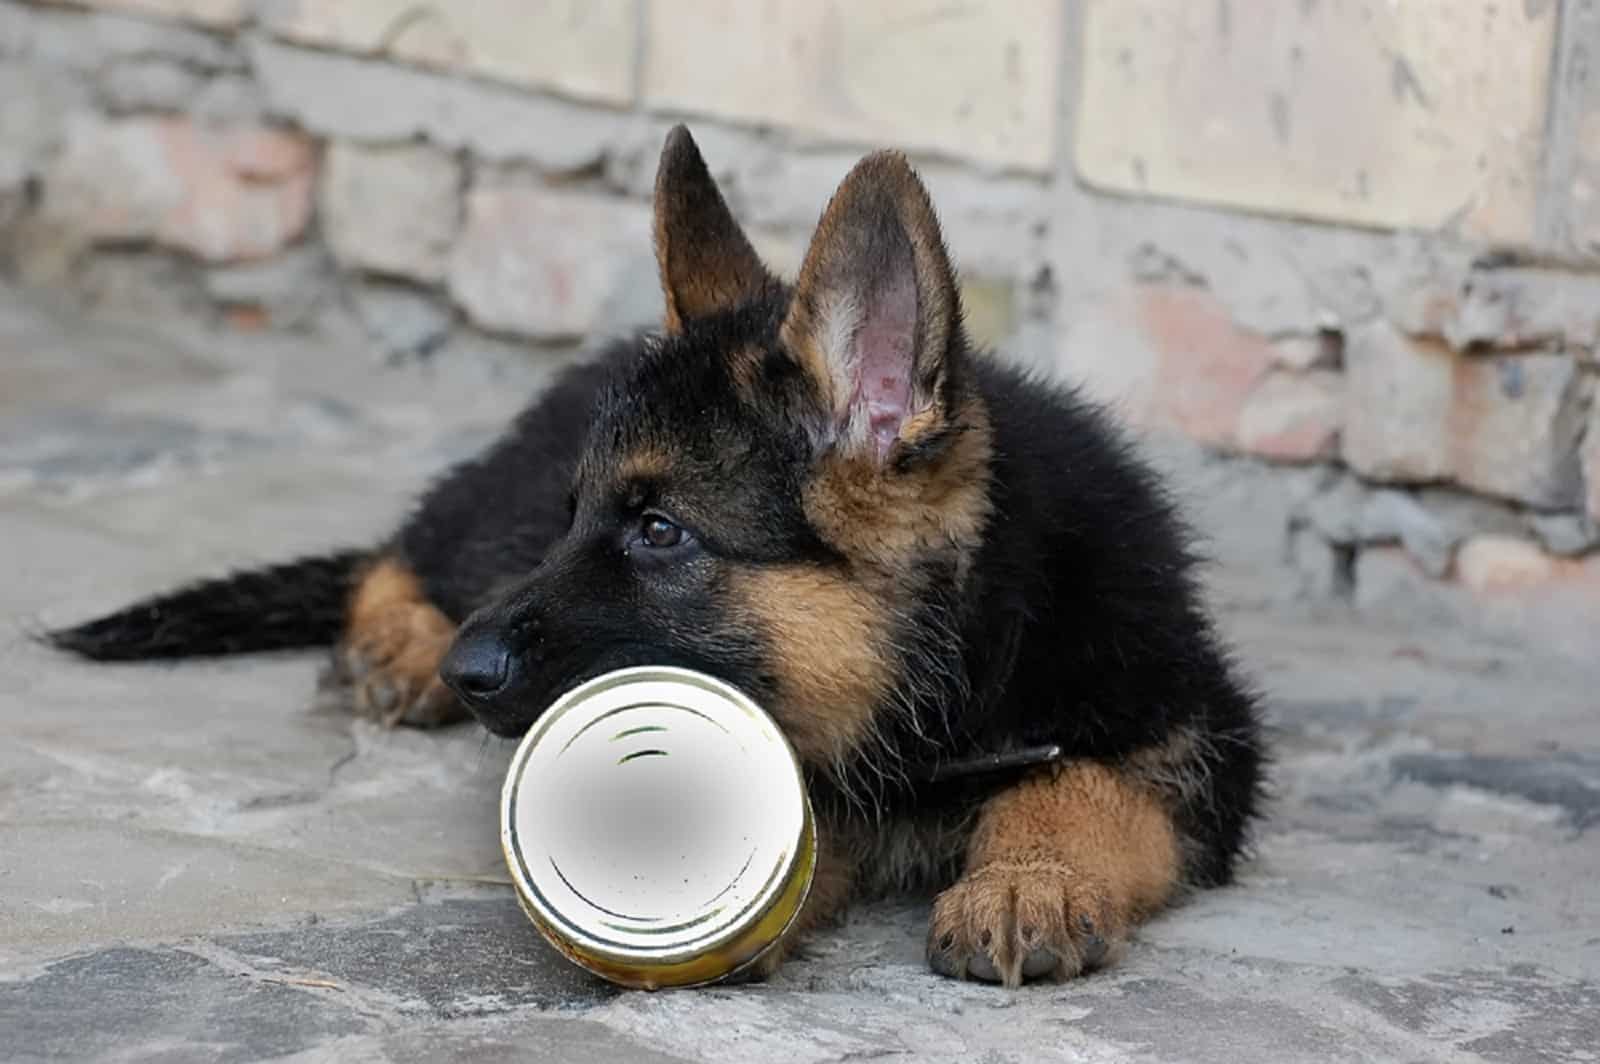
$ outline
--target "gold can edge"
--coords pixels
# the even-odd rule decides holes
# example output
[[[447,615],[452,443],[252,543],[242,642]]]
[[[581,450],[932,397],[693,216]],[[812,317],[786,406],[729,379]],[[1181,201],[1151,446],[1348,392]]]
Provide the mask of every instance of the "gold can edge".
[[[798,848],[786,884],[759,918],[737,928],[724,942],[705,950],[656,958],[624,958],[597,951],[587,951],[555,929],[528,896],[508,847],[502,846],[513,872],[513,886],[519,905],[544,939],[572,963],[619,985],[641,990],[688,989],[720,983],[744,973],[780,944],[799,916],[814,884],[816,860],[816,832],[808,800],[802,846]]]

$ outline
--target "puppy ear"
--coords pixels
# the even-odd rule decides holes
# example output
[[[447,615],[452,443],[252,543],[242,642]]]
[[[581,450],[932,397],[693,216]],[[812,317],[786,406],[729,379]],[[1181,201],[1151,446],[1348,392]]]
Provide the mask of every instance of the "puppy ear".
[[[825,210],[800,271],[789,313],[781,328],[780,341],[813,381],[831,419],[824,431],[827,445],[872,456],[880,465],[888,463],[897,446],[914,448],[943,432],[950,412],[946,409],[953,359],[959,356],[960,308],[956,284],[928,193],[902,154],[883,152],[865,157],[846,177]]]
[[[664,327],[668,333],[680,333],[687,321],[733,308],[761,294],[773,281],[728,208],[687,128],[679,124],[669,132],[662,151],[654,193],[654,242],[665,302]]]

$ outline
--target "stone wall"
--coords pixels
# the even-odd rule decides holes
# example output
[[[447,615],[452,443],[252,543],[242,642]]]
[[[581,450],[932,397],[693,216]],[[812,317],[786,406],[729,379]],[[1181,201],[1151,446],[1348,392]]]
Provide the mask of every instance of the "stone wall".
[[[230,329],[344,330],[384,357],[445,359],[461,338],[509,339],[543,357],[571,357],[587,337],[653,321],[659,309],[649,245],[648,194],[664,129],[686,118],[752,236],[778,269],[792,272],[826,196],[863,150],[891,144],[911,151],[931,186],[960,266],[973,331],[1008,356],[1083,384],[1155,438],[1193,441],[1182,461],[1238,596],[1347,598],[1369,607],[1423,598],[1451,616],[1600,618],[1600,404],[1594,401],[1600,314],[1600,0],[1360,0],[1300,4],[1140,0],[996,0],[953,7],[931,1],[764,3],[727,0],[468,0],[428,6],[399,0],[0,0],[0,257],[12,279],[111,309],[207,317]]]

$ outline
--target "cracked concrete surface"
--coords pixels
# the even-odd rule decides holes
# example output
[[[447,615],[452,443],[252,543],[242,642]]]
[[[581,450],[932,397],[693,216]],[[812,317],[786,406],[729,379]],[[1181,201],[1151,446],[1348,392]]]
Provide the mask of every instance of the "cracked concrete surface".
[[[203,573],[369,538],[385,530],[432,471],[481,442],[544,376],[528,357],[494,343],[461,344],[422,366],[380,368],[336,343],[195,334],[87,321],[0,293],[0,792],[0,1058],[8,1060],[295,1060],[830,1061],[861,1059],[996,1061],[1596,1060],[1600,1055],[1600,674],[1595,665],[1434,627],[1321,613],[1229,609],[1225,622],[1268,695],[1280,748],[1272,816],[1238,886],[1197,897],[1148,926],[1122,965],[1081,982],[1011,992],[932,977],[919,958],[926,899],[862,907],[765,986],[656,994],[619,993],[576,970],[545,947],[513,902],[497,848],[494,798],[511,747],[468,726],[434,734],[382,730],[318,704],[314,654],[173,665],[85,667],[32,645],[26,635]]]

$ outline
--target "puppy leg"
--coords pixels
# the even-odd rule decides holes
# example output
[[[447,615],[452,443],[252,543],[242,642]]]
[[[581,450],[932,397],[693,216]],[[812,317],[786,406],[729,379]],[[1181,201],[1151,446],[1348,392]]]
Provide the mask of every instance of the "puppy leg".
[[[438,678],[438,666],[453,641],[457,627],[426,599],[419,579],[402,563],[390,557],[375,564],[361,580],[352,596],[346,629],[335,655],[335,677],[349,686],[356,712],[389,725],[438,726],[467,718],[467,711]]]
[[[927,947],[930,966],[945,975],[998,981],[1013,987],[1032,977],[1066,978],[1108,962],[1126,940],[1131,928],[1163,905],[1174,893],[1181,867],[1178,835],[1166,808],[1126,770],[1084,760],[1023,780],[988,800],[981,809],[969,844],[964,876],[935,899]]]

